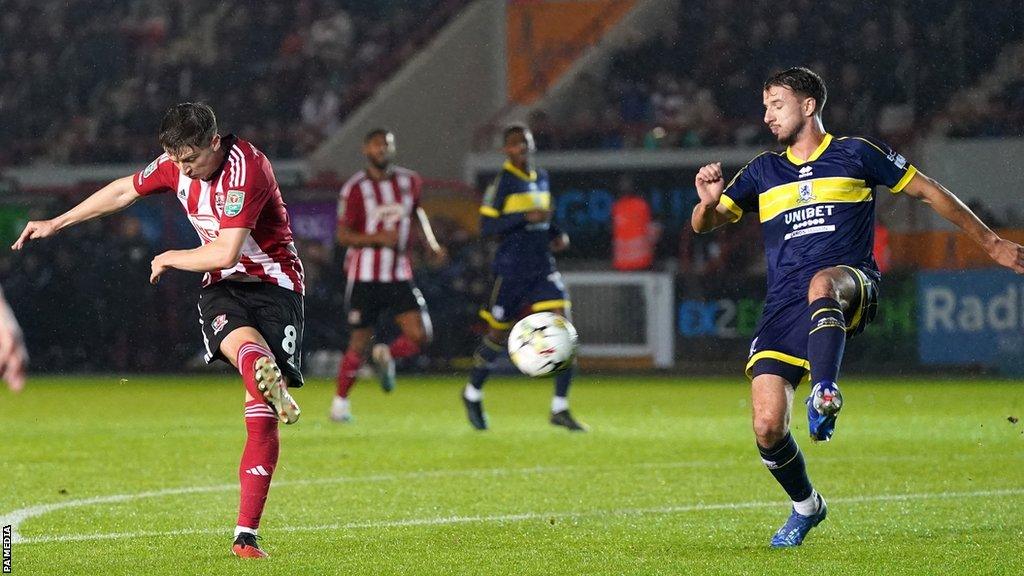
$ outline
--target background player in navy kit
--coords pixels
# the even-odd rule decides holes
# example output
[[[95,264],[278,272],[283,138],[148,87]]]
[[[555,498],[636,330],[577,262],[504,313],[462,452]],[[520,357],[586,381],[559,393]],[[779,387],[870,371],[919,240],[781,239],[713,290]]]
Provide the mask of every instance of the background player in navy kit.
[[[746,212],[757,213],[762,224],[768,265],[768,295],[752,344],[746,372],[752,379],[753,427],[762,460],[795,503],[790,517],[771,539],[772,547],[799,546],[809,530],[826,518],[826,503],[810,484],[802,454],[788,430],[794,389],[809,373],[813,388],[806,404],[812,440],[830,440],[843,399],[836,384],[846,339],[862,331],[874,314],[880,277],[872,256],[875,186],[881,185],[923,201],[981,245],[993,260],[1020,273],[1024,271],[1024,248],[995,234],[947,189],[918,171],[887,145],[867,138],[835,138],[824,130],[821,113],[826,100],[826,87],[819,76],[806,68],[792,68],[770,77],[763,86],[764,121],[780,143],[788,146],[784,153],[765,152],[750,161],[726,186],[719,162],[701,167],[694,182],[701,200],[692,213],[693,230],[703,233],[739,219]]]
[[[565,249],[569,242],[568,236],[551,224],[551,198],[547,172],[531,166],[531,155],[535,150],[532,134],[525,125],[512,125],[505,129],[503,136],[503,150],[507,157],[501,172],[485,192],[480,210],[482,236],[500,239],[492,265],[494,277],[490,303],[480,313],[490,326],[474,356],[474,367],[463,393],[463,400],[471,426],[484,431],[488,425],[482,406],[482,388],[496,358],[503,354],[509,331],[522,311],[549,311],[566,316],[571,304],[551,254]],[[551,407],[550,423],[574,431],[585,431],[586,427],[574,419],[570,412],[567,396],[572,377],[571,369],[555,376],[555,389]]]

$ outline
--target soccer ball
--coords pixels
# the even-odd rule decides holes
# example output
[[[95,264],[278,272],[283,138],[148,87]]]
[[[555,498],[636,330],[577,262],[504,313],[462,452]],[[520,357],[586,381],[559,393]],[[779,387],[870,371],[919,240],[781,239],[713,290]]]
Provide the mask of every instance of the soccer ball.
[[[571,367],[577,351],[578,334],[575,328],[566,318],[551,312],[538,312],[525,317],[514,325],[508,338],[508,351],[513,364],[523,373],[533,378],[555,374]]]

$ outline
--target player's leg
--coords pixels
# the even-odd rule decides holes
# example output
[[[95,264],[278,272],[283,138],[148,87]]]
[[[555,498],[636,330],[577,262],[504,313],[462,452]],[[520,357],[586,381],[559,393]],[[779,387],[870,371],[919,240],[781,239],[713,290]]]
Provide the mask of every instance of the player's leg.
[[[232,359],[231,363],[237,368],[242,376],[249,400],[259,401],[270,405],[277,417],[286,424],[291,424],[297,421],[301,412],[288,391],[288,383],[283,376],[270,346],[255,327],[245,326],[233,330],[224,337],[220,344],[220,351],[225,358]]]
[[[302,386],[302,377],[298,369],[303,321],[301,296],[294,292],[261,283],[243,284],[221,282],[205,288],[200,293],[199,310],[207,362],[221,358],[239,369],[246,390],[245,415],[247,438],[239,469],[241,489],[239,512],[232,552],[241,557],[266,557],[258,545],[255,537],[279,453],[278,419],[290,424],[298,419],[300,411],[287,389],[290,382],[296,387]],[[268,314],[281,324],[268,331],[263,314]]]
[[[863,300],[860,293],[864,285],[857,276],[861,272],[845,267],[833,267],[819,271],[811,280],[808,291],[809,317],[810,321],[807,343],[807,358],[810,363],[812,389],[807,409],[812,440],[821,441],[829,440],[834,430],[837,415],[842,406],[842,398],[837,382],[847,335],[847,320]]]
[[[392,391],[396,386],[395,369],[395,360],[418,355],[432,338],[432,327],[425,300],[417,287],[411,282],[398,282],[390,285],[391,293],[387,300],[391,303],[390,307],[395,313],[394,319],[400,330],[400,335],[389,344],[379,343],[373,346],[372,357],[380,379],[382,389],[386,392]]]
[[[554,376],[554,391],[551,404],[550,423],[557,426],[561,426],[571,431],[584,432],[588,431],[589,427],[575,419],[569,409],[568,395],[575,369],[575,364]],[[571,321],[570,314],[568,308],[557,307],[548,309],[554,313],[560,315]]]
[[[346,289],[345,300],[347,312],[347,322],[350,336],[348,346],[339,364],[336,386],[336,394],[333,399],[330,414],[331,419],[338,422],[348,422],[352,420],[349,394],[366,354],[379,315],[386,302],[380,291],[386,286],[380,283],[350,281]]]
[[[792,402],[794,395],[793,384],[779,374],[761,373],[754,376],[752,384],[753,427],[757,445],[762,461],[793,502],[793,510],[788,520],[774,535],[771,542],[773,547],[786,547],[800,545],[809,530],[824,519],[826,512],[825,502],[814,490],[807,474],[804,458],[789,429]]]
[[[336,394],[332,401],[330,412],[330,418],[337,422],[350,422],[352,418],[349,396],[351,390],[354,385],[358,371],[364,359],[372,337],[373,329],[369,327],[351,328],[348,346],[339,366],[336,385]]]
[[[400,334],[389,346],[391,355],[397,359],[411,357],[420,353],[423,348],[430,344],[433,338],[433,328],[426,302],[418,288],[410,284],[402,290],[408,302],[400,309],[396,308],[395,321],[400,330]]]
[[[530,303],[530,313],[548,311],[559,315],[571,321],[571,302],[566,288],[558,271],[534,279],[529,289],[526,300]],[[575,365],[566,370],[554,375],[554,390],[551,403],[551,410],[549,420],[551,424],[564,427],[571,431],[583,432],[588,430],[587,426],[577,421],[570,412],[569,407],[568,394],[572,383]]]
[[[461,395],[470,424],[477,430],[487,430],[488,422],[482,406],[483,394],[483,387],[499,357],[506,353],[506,344],[509,332],[513,324],[512,319],[521,306],[525,287],[525,283],[514,280],[508,280],[500,276],[495,278],[490,299],[486,307],[480,310],[480,316],[488,323],[488,329],[474,353],[473,364],[468,383],[464,388]]]
[[[483,395],[483,387],[495,363],[500,356],[506,353],[506,345],[509,333],[510,323],[503,323],[499,325],[492,322],[474,353],[473,362],[469,380],[462,393],[462,398],[470,424],[477,430],[486,430],[488,426],[488,421],[482,405]]]
[[[242,375],[246,389],[244,414],[247,436],[239,467],[240,499],[232,551],[236,556],[248,558],[260,558],[268,556],[259,547],[256,537],[272,478],[279,456],[278,414],[268,404],[260,387],[270,379],[279,380],[281,376],[268,345],[256,329],[251,327],[242,327],[234,330],[225,337],[219,349],[226,358],[234,358],[233,363]]]

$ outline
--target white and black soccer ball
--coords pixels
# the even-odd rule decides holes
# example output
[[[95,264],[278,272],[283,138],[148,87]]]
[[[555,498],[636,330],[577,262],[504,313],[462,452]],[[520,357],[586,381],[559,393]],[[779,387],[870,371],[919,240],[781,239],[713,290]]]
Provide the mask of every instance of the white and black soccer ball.
[[[516,323],[510,333],[508,341],[508,351],[513,364],[523,373],[532,377],[548,376],[568,369],[572,364],[577,352],[578,336],[575,328],[566,318],[551,312],[538,312],[525,317]]]

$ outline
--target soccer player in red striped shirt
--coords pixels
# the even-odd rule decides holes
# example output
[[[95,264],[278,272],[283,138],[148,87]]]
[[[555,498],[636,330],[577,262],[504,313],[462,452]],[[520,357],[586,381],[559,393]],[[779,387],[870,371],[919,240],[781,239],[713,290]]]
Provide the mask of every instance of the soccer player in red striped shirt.
[[[430,319],[424,298],[415,284],[407,251],[415,214],[435,258],[440,261],[445,258],[445,251],[436,241],[424,210],[419,206],[422,180],[416,172],[394,165],[395,136],[387,129],[373,129],[364,138],[363,153],[367,160],[366,168],[351,177],[340,191],[338,210],[338,242],[347,248],[345,270],[347,278],[346,297],[350,335],[348,347],[339,367],[336,395],[331,405],[330,418],[338,422],[348,422],[352,419],[349,395],[379,319],[386,312],[392,315],[402,334],[389,344],[381,343],[374,345],[371,354],[385,392],[390,392],[395,386],[394,359],[414,356],[430,341],[432,332]]]
[[[232,363],[241,373],[246,391],[244,411],[247,439],[238,473],[241,486],[240,505],[232,552],[239,557],[260,558],[267,556],[255,539],[279,453],[278,419],[290,425],[298,419],[300,411],[287,388],[301,386],[300,357],[303,322],[303,269],[293,242],[288,215],[271,165],[266,156],[250,143],[232,135],[220,136],[213,110],[203,103],[184,103],[170,107],[163,119],[158,139],[165,152],[139,173],[115,180],[60,216],[49,220],[29,222],[12,248],[21,250],[27,241],[54,235],[63,228],[122,210],[143,196],[168,192],[176,194],[202,244],[191,250],[170,250],[155,257],[151,264],[151,282],[155,284],[170,269],[204,273],[199,302],[200,318],[207,362],[219,359]]]

